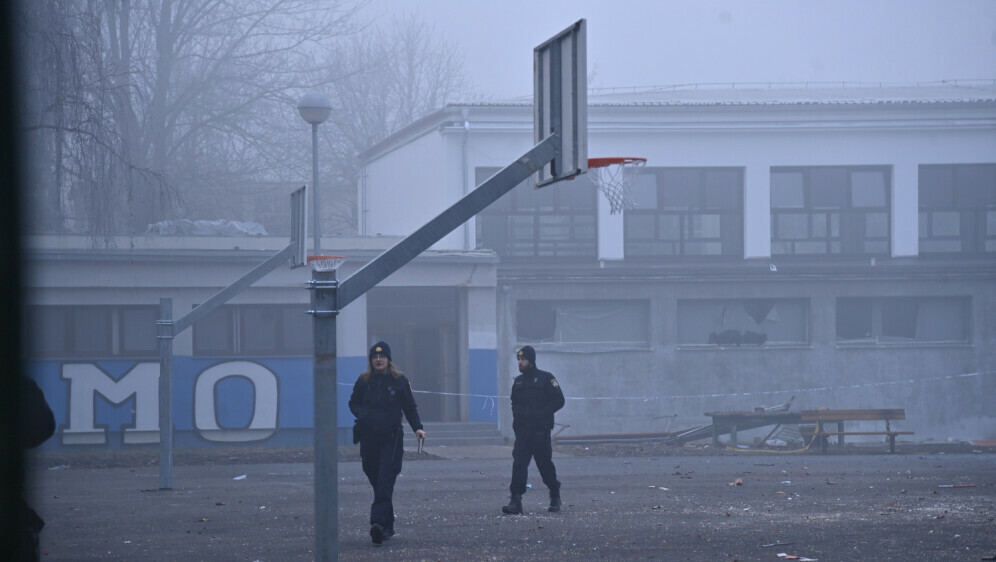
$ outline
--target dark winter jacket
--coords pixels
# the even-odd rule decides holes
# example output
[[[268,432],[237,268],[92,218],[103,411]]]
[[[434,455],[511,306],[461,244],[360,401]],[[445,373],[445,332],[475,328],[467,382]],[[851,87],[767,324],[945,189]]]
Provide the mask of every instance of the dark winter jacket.
[[[56,427],[55,419],[52,411],[47,402],[43,393],[34,380],[23,376],[20,381],[20,409],[21,413],[19,442],[22,448],[32,448],[41,444],[54,434]]]
[[[558,382],[551,373],[531,367],[515,378],[511,393],[511,399],[513,418],[513,430],[517,433],[543,430],[548,431],[554,428],[554,413],[562,408],[566,402]]]
[[[371,373],[369,379],[364,383],[362,376],[357,379],[348,403],[350,410],[357,419],[361,435],[377,434],[384,435],[401,429],[401,418],[403,413],[413,431],[423,429],[408,379],[403,376],[396,378],[388,373],[383,374]]]

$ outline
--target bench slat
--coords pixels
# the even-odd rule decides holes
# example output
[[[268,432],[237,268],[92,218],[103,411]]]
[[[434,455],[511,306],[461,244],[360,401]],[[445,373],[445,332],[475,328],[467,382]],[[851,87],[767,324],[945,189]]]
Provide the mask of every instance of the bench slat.
[[[843,432],[822,432],[814,433],[814,436],[846,435],[911,435],[915,433],[912,431],[847,431]]]
[[[804,414],[819,414],[823,413],[842,414],[862,414],[869,413],[885,415],[891,415],[904,413],[906,409],[900,408],[887,408],[883,409],[876,408],[872,409],[828,409],[800,410]]]
[[[868,415],[839,415],[817,416],[806,416],[804,415],[800,418],[804,421],[822,421],[826,422],[831,421],[874,421],[881,420],[885,421],[890,420],[904,420],[906,416],[890,416]]]
[[[905,419],[905,409],[827,409],[825,410],[802,410],[800,414],[803,421],[853,421],[886,420]]]

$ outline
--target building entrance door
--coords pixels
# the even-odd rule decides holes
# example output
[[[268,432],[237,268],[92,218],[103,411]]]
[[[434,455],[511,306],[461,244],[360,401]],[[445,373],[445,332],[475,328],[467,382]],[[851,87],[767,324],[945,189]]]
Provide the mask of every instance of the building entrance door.
[[[458,361],[458,326],[457,317],[458,303],[456,289],[444,287],[388,287],[375,288],[368,292],[367,300],[368,346],[383,339],[391,347],[393,363],[410,379],[419,410],[422,421],[460,421],[460,387]]]

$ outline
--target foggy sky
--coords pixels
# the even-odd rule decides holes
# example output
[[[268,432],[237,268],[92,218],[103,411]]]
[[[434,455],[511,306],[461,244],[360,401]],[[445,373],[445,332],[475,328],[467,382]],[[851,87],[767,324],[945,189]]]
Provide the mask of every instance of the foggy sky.
[[[581,18],[588,19],[588,65],[593,87],[661,86],[698,83],[817,82],[912,83],[959,79],[996,78],[996,0],[835,0],[817,1],[787,0],[493,0],[372,0],[365,12],[371,18],[416,13],[435,26],[443,39],[460,47],[476,93],[493,100],[532,95],[532,48]]]

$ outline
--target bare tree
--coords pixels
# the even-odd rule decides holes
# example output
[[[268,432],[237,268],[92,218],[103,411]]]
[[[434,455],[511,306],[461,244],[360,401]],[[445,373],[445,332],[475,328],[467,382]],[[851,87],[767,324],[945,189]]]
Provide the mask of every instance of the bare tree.
[[[329,167],[335,194],[328,209],[333,227],[331,231],[356,231],[356,186],[359,172],[357,154],[405,126],[439,109],[467,91],[468,83],[458,51],[437,34],[435,27],[413,16],[392,20],[385,29],[372,29],[366,33],[344,39],[328,55],[334,78],[331,83],[330,96],[334,106],[330,118],[332,126],[326,130],[324,137],[330,148],[331,160]]]
[[[288,119],[289,92],[313,87],[329,78],[315,54],[328,50],[334,39],[351,31],[352,20],[361,3],[331,0],[37,0],[22,4],[27,57],[24,78],[38,101],[28,111],[30,143],[43,154],[42,163],[34,167],[35,182],[47,186],[36,199],[50,209],[55,202],[58,211],[36,214],[34,219],[45,221],[40,228],[90,233],[95,239],[121,233],[142,233],[151,221],[209,208],[216,213],[242,204],[239,189],[246,184],[282,175],[287,162],[274,157],[270,141],[293,122]]]
[[[247,218],[253,216],[252,199],[256,191],[278,191],[310,180],[310,143],[295,108],[298,97],[309,89],[328,92],[336,105],[329,126],[323,127],[323,185],[334,191],[323,214],[328,233],[355,233],[357,153],[407,124],[439,108],[465,88],[462,63],[455,50],[440,39],[433,28],[413,17],[395,20],[387,28],[362,30],[355,19],[363,0],[37,0],[21,3],[25,69],[23,90],[30,92],[25,135],[34,152],[31,230],[86,233],[97,243],[107,243],[113,235],[144,233],[149,223],[168,218]]]

